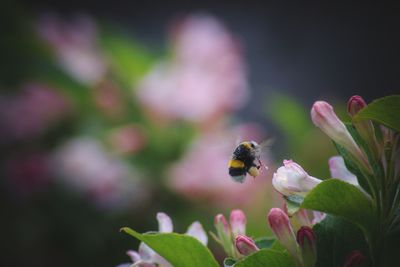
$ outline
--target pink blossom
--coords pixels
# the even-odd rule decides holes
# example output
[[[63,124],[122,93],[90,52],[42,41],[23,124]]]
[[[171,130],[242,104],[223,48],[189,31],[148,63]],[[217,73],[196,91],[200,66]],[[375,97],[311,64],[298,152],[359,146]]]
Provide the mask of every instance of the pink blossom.
[[[312,189],[322,181],[311,176],[298,164],[290,160],[284,160],[284,166],[282,166],[274,173],[272,182],[275,189],[282,194],[287,196],[294,195],[304,196]]]
[[[235,110],[242,105],[246,99],[248,85],[240,52],[235,41],[221,24],[212,17],[202,15],[188,16],[183,20],[174,29],[172,37],[173,49],[173,57],[170,61],[158,64],[141,82],[137,91],[138,96],[142,103],[161,118],[174,119],[183,119],[195,122],[206,122],[223,114],[227,111]]]
[[[139,125],[130,124],[112,130],[108,136],[108,140],[113,149],[119,154],[131,154],[137,152],[145,146],[146,142],[146,137],[143,132]]]
[[[141,175],[126,163],[115,157],[106,151],[104,147],[97,140],[87,137],[80,137],[68,141],[59,148],[56,152],[53,167],[53,171],[61,178],[60,182],[85,195],[101,207],[110,208],[124,208],[128,206],[140,206],[147,196],[146,187],[141,181]]]
[[[173,165],[169,173],[169,186],[174,190],[192,200],[203,200],[210,201],[217,205],[225,205],[229,203],[238,204],[242,205],[250,201],[262,188],[259,184],[267,182],[265,170],[255,179],[248,179],[242,184],[234,183],[228,173],[227,160],[232,156],[232,152],[235,146],[237,136],[242,136],[246,139],[253,139],[249,134],[256,134],[257,130],[249,125],[244,125],[235,129],[228,129],[222,128],[211,131],[200,136],[189,148],[180,161]]]
[[[73,20],[67,22],[52,14],[46,14],[40,18],[37,28],[39,36],[50,45],[54,51],[59,62],[66,72],[79,81],[88,85],[92,85],[100,81],[106,71],[106,66],[105,61],[102,57],[97,42],[97,27],[95,23],[89,16],[83,15],[76,16]]]
[[[26,83],[16,95],[0,95],[0,136],[3,142],[25,139],[35,137],[45,132],[51,125],[56,123],[60,119],[68,113],[69,105],[66,99],[58,92],[56,90],[39,83],[32,82],[30,83]]]

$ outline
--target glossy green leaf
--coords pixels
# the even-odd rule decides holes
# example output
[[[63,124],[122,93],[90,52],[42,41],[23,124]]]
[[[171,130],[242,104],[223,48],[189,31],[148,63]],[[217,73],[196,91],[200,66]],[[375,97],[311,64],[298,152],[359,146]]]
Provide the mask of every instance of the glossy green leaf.
[[[149,233],[141,234],[127,227],[121,228],[121,230],[138,239],[145,243],[168,261],[175,267],[185,267],[189,266],[194,267],[215,267],[219,266],[209,249],[198,241],[198,240],[190,236],[184,234],[170,233]]]
[[[353,119],[355,121],[359,121],[364,119],[368,119],[384,125],[395,130],[400,131],[400,95],[394,95],[375,100],[360,111]]]
[[[328,215],[323,221],[315,225],[313,228],[317,238],[317,262],[316,267],[334,267],[343,266],[346,256],[354,250],[360,250],[368,259],[368,246],[361,230],[353,224],[342,218]]]
[[[257,247],[261,249],[269,248],[277,241],[274,238],[270,237],[259,237],[261,238],[256,238],[254,241]]]
[[[303,208],[325,212],[326,213],[343,217],[361,227],[366,233],[370,233],[375,224],[375,213],[371,199],[359,189],[355,186],[343,181],[336,179],[330,179],[322,182],[313,189],[305,198],[301,206]]]
[[[296,267],[292,259],[287,252],[276,251],[269,249],[263,249],[245,258],[234,265],[236,267],[267,267],[265,266],[272,267]]]

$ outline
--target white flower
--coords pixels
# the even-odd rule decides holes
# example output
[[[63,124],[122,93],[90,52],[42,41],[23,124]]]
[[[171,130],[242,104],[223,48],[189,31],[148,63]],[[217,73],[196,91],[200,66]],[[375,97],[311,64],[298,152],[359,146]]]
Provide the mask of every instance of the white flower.
[[[283,160],[284,166],[279,167],[276,173],[274,173],[272,182],[275,189],[284,195],[288,196],[293,195],[305,196],[308,192],[321,182],[321,180],[311,176],[306,172],[304,170],[300,165],[296,163],[291,160]]]
[[[138,251],[129,250],[127,253],[131,259],[134,264],[129,266],[150,267],[173,267],[170,263],[156,252],[144,243],[140,243]],[[200,222],[194,221],[188,228],[186,234],[195,238],[201,242],[205,247],[208,242],[208,238]],[[173,224],[171,219],[166,213],[158,212],[156,217],[158,221],[159,233],[169,233],[173,232]]]
[[[357,186],[359,185],[356,176],[347,169],[345,165],[344,160],[341,156],[334,156],[329,159],[329,167],[332,178],[337,178]]]

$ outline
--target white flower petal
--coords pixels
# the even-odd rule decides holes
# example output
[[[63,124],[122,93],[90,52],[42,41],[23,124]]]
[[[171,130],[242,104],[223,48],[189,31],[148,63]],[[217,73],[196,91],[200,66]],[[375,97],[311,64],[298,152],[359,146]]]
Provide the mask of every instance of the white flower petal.
[[[133,263],[134,263],[141,260],[141,257],[139,253],[135,251],[131,250],[129,250],[128,252],[127,250],[127,254],[131,259]]]
[[[292,161],[284,160],[284,166],[282,166],[274,173],[272,181],[274,188],[282,194],[287,196],[292,195],[297,195],[304,196],[312,189],[322,181],[307,174],[300,165]]]
[[[189,226],[187,231],[186,234],[191,236],[199,240],[202,244],[206,246],[208,242],[208,238],[206,233],[203,228],[200,222],[196,221]]]
[[[345,165],[344,160],[341,156],[334,156],[329,159],[329,167],[332,178],[337,178],[357,186],[359,185],[356,176],[347,169]]]
[[[148,246],[144,243],[140,243],[138,251],[140,256],[140,259],[143,261],[151,261],[156,253],[154,250],[153,250]]]
[[[166,214],[162,212],[158,212],[157,214],[157,218],[159,227],[159,232],[164,233],[169,233],[173,232],[173,226],[171,218]]]

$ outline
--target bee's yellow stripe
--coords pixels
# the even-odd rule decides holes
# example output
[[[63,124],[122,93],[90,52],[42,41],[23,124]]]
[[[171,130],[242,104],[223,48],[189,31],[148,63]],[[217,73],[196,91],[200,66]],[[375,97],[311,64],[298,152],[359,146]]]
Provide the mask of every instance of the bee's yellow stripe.
[[[242,142],[241,144],[247,148],[247,149],[251,149],[251,146],[249,142]]]
[[[228,166],[234,168],[243,168],[245,166],[243,162],[239,160],[231,159],[229,162]]]

